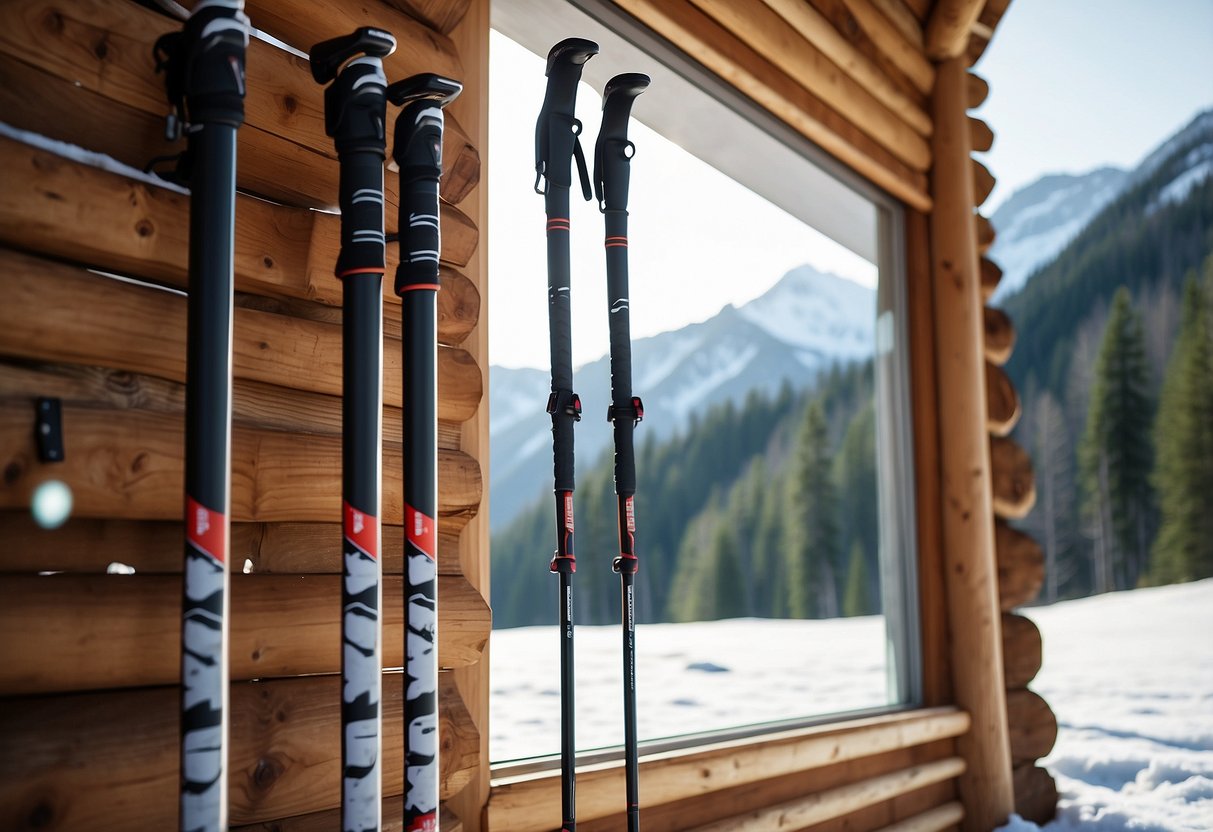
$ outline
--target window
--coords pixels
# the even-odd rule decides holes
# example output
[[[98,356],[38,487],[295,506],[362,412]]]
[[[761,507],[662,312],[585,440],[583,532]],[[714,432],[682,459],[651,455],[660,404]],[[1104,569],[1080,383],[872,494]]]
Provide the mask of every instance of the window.
[[[632,177],[630,270],[635,393],[645,398],[646,418],[637,431],[638,647],[637,684],[641,741],[647,749],[766,731],[834,716],[914,704],[919,684],[912,479],[900,208],[708,74],[631,24],[608,4],[583,2],[590,14],[560,0],[496,0],[492,14],[490,119],[491,498],[493,549],[490,758],[495,763],[549,764],[559,745],[559,685],[555,579],[546,572],[553,541],[550,422],[543,411],[548,387],[543,201],[532,192],[534,122],[544,93],[543,57],[550,45],[571,34],[596,39],[603,49],[587,66],[577,108],[591,155],[604,80],[621,71],[647,71],[654,84],[637,102],[630,135],[637,148]],[[609,427],[603,418],[609,396],[602,226],[592,202],[572,207],[575,386],[587,416],[577,425],[577,731],[579,751],[608,755],[623,742],[618,578],[612,572],[615,522]]]

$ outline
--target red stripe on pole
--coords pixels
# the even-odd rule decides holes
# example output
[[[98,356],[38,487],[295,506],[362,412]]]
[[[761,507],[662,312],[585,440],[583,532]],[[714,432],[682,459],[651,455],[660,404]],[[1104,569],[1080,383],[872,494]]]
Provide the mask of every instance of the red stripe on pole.
[[[187,494],[186,501],[186,526],[187,540],[195,547],[222,565],[227,562],[228,537],[225,515],[207,508]]]
[[[407,832],[438,832],[437,818],[435,811],[430,813],[414,818],[408,827]]]
[[[340,280],[348,276],[362,274],[368,274],[383,277],[385,269],[377,267],[368,267],[364,268],[353,268],[336,274]]]
[[[432,560],[436,560],[436,525],[435,520],[405,503],[405,525],[406,539],[415,547]]]
[[[378,560],[380,555],[379,549],[378,518],[360,511],[343,501],[343,525],[345,537],[374,559]]]
[[[409,291],[423,290],[440,291],[440,284],[411,284],[401,288],[398,293],[402,295],[402,294]]]

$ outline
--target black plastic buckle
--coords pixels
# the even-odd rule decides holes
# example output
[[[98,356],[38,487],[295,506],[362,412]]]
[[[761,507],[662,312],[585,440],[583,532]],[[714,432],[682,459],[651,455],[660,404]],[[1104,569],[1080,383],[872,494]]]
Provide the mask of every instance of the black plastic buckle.
[[[574,556],[570,555],[561,556],[555,553],[549,565],[549,571],[553,573],[565,572],[573,575],[576,571],[576,561]]]
[[[637,574],[639,565],[638,558],[634,555],[620,555],[614,558],[612,565],[613,571],[617,573]]]
[[[582,408],[579,396],[571,391],[562,390],[550,392],[546,408],[546,412],[551,415],[561,412],[572,417],[574,421],[580,421]]]
[[[637,396],[633,396],[630,405],[617,407],[613,405],[608,405],[607,421],[612,423],[618,418],[627,419],[631,419],[634,425],[639,423],[643,420],[644,414],[643,404],[641,398]]]

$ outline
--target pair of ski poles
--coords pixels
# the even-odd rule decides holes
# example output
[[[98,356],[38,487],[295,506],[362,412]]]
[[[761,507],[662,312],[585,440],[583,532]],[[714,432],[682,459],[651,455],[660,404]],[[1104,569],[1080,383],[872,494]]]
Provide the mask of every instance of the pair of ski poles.
[[[576,568],[574,549],[574,426],[581,416],[581,402],[572,388],[570,282],[570,194],[574,159],[577,165],[584,198],[591,199],[590,182],[580,141],[581,123],[575,116],[576,91],[585,63],[600,50],[596,42],[570,37],[553,46],[547,58],[547,87],[536,129],[536,191],[545,196],[551,372],[551,390],[547,408],[552,420],[557,547],[549,569],[559,575],[559,619],[560,623],[562,831],[575,832],[574,629],[572,581]],[[626,794],[628,832],[639,831],[638,762],[635,680],[635,616],[634,587],[637,565],[633,500],[636,488],[633,431],[643,417],[642,401],[632,394],[627,242],[627,206],[633,145],[626,136],[633,102],[651,81],[645,74],[629,73],[612,77],[603,91],[603,115],[594,155],[594,192],[605,219],[612,401],[606,418],[613,423],[615,454],[614,469],[620,551],[612,566],[621,578]]]
[[[382,382],[382,279],[386,268],[383,183],[387,100],[401,107],[392,153],[401,170],[400,229],[401,254],[395,287],[402,300],[404,397],[406,582],[405,829],[437,832],[438,786],[436,547],[437,472],[436,425],[436,298],[440,241],[438,201],[444,107],[462,90],[460,83],[427,73],[388,86],[381,62],[397,47],[391,34],[365,26],[348,36],[320,43],[310,53],[313,76],[325,89],[326,132],[334,138],[340,163],[341,250],[335,273],[343,282],[343,488],[342,829],[363,832],[381,827],[381,585],[380,541]],[[182,29],[156,42],[157,67],[166,72],[171,134],[185,128],[189,143],[178,172],[191,186],[185,447],[186,533],[183,591],[180,829],[184,832],[219,832],[227,829],[229,526],[236,131],[244,121],[245,59],[250,28],[242,0],[200,0]]]

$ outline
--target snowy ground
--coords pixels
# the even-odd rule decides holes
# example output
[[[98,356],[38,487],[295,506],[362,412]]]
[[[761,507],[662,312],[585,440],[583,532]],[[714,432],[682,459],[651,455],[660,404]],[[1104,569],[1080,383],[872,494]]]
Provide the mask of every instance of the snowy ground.
[[[1031,686],[1049,702],[1060,721],[1058,743],[1043,763],[1056,777],[1062,796],[1057,819],[1043,828],[1047,832],[1139,830],[1143,832],[1208,832],[1213,829],[1213,579],[1196,583],[1106,595],[1026,611],[1042,630],[1045,652],[1043,669]],[[1003,828],[1009,832],[1034,832],[1036,825],[1021,822]]]
[[[1057,778],[1062,797],[1058,817],[1044,831],[1213,832],[1213,579],[1198,583],[1106,595],[1026,611],[1043,630],[1045,665],[1032,687],[1051,704],[1061,725],[1057,746],[1043,762]],[[805,622],[750,620],[641,627],[638,634],[641,737],[647,739],[887,704],[883,618]],[[556,752],[558,745],[559,703],[556,629],[547,627],[494,631],[492,641],[491,758],[496,762]],[[618,627],[577,628],[578,746],[583,749],[621,744],[620,655]],[[1005,832],[1036,832],[1036,825],[1019,822],[1004,828]]]
[[[747,619],[703,623],[643,625],[637,631],[637,683],[639,735],[644,740],[834,712],[887,705],[883,616],[825,621],[782,621]],[[491,648],[491,713],[490,758],[495,762],[559,753],[559,646],[556,626],[494,630]],[[622,745],[622,669],[620,629],[618,625],[576,628],[576,731],[579,750]]]

